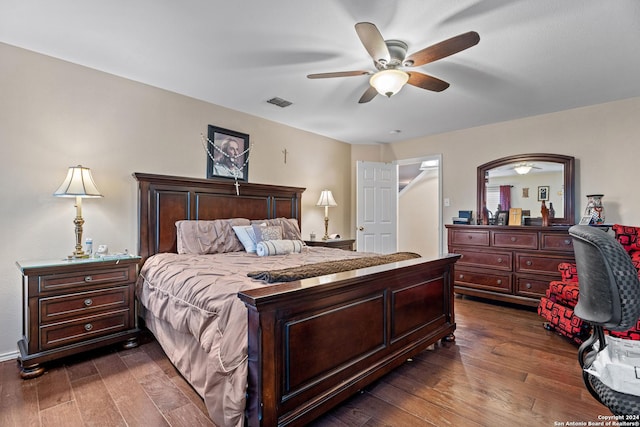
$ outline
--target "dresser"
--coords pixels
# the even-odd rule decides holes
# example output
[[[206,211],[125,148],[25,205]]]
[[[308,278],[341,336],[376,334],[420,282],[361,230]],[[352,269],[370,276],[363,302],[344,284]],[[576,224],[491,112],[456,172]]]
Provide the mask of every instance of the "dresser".
[[[561,262],[574,262],[573,243],[568,233],[568,226],[539,227],[535,226],[493,226],[471,225],[446,225],[448,240],[448,252],[462,255],[454,267],[454,288],[456,293],[464,294],[530,306],[537,306],[540,298],[548,288],[550,281],[560,279],[560,274],[557,268]]]
[[[41,363],[122,341],[126,348],[135,347],[139,330],[136,321],[134,287],[140,257],[131,256],[114,259],[90,259],[16,262],[23,279],[23,336],[18,343],[21,376],[26,379],[39,376],[45,371]]]

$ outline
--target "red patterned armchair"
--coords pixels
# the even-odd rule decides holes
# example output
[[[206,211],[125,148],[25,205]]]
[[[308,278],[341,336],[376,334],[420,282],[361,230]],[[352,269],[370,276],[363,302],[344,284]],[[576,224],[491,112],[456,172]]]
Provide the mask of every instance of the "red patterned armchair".
[[[578,344],[582,343],[590,334],[590,327],[574,314],[574,308],[577,302],[579,293],[579,282],[575,264],[561,263],[558,268],[561,274],[561,280],[551,282],[545,296],[541,298],[538,308],[538,314],[546,320],[545,325],[546,329],[555,331],[565,336]],[[616,238],[626,250],[640,275],[640,227],[626,226],[617,224],[612,226]],[[625,332],[608,331],[608,333],[616,337],[640,340],[640,318],[635,328]]]

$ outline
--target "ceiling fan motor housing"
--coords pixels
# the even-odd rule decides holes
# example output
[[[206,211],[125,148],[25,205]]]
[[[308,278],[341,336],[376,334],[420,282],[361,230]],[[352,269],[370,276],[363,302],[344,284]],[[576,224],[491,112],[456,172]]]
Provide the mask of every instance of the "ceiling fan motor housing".
[[[379,60],[374,62],[375,67],[379,70],[390,69],[394,69],[402,65],[406,55],[408,47],[406,43],[400,40],[386,40],[385,43],[388,49],[389,53],[390,59],[388,63],[384,60]]]

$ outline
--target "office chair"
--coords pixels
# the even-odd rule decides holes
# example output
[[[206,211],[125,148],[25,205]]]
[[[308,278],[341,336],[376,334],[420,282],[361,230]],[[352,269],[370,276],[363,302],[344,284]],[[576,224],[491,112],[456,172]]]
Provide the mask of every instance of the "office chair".
[[[579,348],[578,359],[582,368],[585,385],[594,398],[606,406],[616,415],[627,415],[640,414],[640,396],[614,390],[589,371],[601,352],[607,347],[609,339],[615,339],[605,335],[604,329],[615,331],[625,331],[635,326],[640,316],[640,282],[638,272],[631,262],[629,255],[615,238],[598,228],[585,225],[575,225],[568,230],[572,237],[580,286],[578,302],[575,308],[575,314],[593,326],[591,335]]]

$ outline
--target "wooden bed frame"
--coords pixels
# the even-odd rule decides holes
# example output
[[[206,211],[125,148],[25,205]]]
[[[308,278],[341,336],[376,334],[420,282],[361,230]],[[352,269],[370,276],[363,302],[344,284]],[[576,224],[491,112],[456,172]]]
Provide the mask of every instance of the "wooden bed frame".
[[[452,340],[455,328],[452,278],[453,266],[459,255],[448,255],[434,260],[416,259],[250,290],[238,294],[248,309],[249,333],[248,339],[249,369],[246,419],[249,426],[302,425],[307,423],[439,340]],[[155,253],[176,251],[175,221],[184,219],[201,220],[240,217],[251,219],[290,217],[300,220],[302,188],[246,183],[240,183],[238,196],[233,182],[134,173],[139,186],[139,253],[144,260]]]

